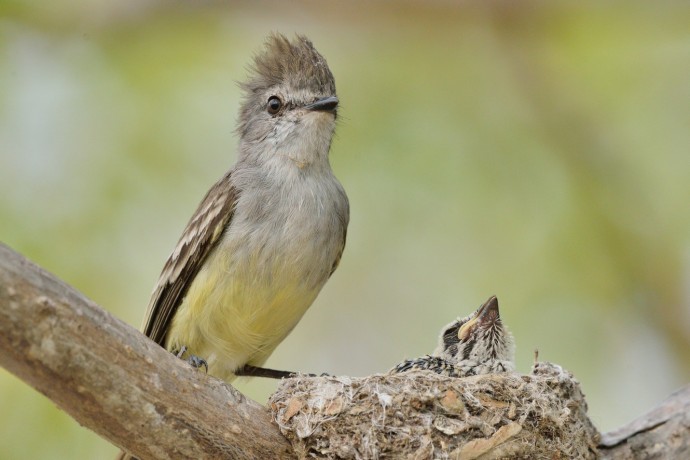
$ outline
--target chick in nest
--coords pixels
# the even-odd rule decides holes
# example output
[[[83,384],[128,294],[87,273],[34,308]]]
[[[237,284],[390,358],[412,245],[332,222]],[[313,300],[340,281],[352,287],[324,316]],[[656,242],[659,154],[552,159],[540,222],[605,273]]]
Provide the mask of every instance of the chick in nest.
[[[514,371],[514,340],[512,335],[504,325],[500,317],[497,296],[492,296],[472,314],[466,317],[457,319],[443,328],[440,335],[438,346],[432,355],[427,355],[423,357],[402,362],[389,372],[398,373],[416,370],[429,370],[439,374],[451,377],[456,377]]]

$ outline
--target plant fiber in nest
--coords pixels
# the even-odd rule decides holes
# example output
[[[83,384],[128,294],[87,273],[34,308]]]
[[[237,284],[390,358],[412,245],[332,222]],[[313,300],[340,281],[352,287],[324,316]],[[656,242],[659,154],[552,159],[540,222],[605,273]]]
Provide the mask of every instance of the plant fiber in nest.
[[[587,406],[578,381],[560,366],[548,363],[536,363],[529,375],[510,373],[451,378],[426,371],[379,375],[361,378],[339,377],[300,377],[285,379],[269,401],[269,407],[283,434],[289,439],[299,458],[368,459],[388,458],[407,459],[595,459],[599,435],[587,415]]]

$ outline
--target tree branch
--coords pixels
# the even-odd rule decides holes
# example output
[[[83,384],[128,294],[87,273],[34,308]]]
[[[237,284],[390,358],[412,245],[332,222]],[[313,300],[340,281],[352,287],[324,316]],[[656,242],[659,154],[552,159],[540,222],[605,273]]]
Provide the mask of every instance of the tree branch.
[[[115,318],[69,286],[7,247],[0,243],[0,364],[49,398],[81,424],[142,459],[198,458],[205,459],[295,458],[290,445],[272,422],[268,410],[221,381],[196,370],[155,344],[132,327]]]
[[[603,435],[599,448],[602,460],[621,460],[633,458],[670,458],[675,459],[690,458],[690,384],[674,393],[663,402],[646,414],[623,427]]]
[[[196,458],[201,459],[295,459],[295,451],[273,422],[268,410],[221,381],[194,369],[161,348],[130,326],[115,318],[60,280],[0,243],[0,364],[45,395],[83,425],[142,459]],[[626,458],[690,458],[690,390],[689,386],[677,392],[649,413],[619,430],[603,435],[598,447],[600,458],[614,460]],[[279,390],[288,403],[283,408],[274,394],[271,404],[285,431],[289,431],[287,423],[308,407],[304,394],[284,392],[285,388],[307,384],[322,392],[335,383],[332,379],[287,379]],[[381,375],[363,379],[336,378],[339,388],[345,389],[359,385],[367,379],[377,382],[375,397],[381,399],[380,387],[406,377]],[[505,441],[496,437],[500,430],[488,437],[485,432],[477,440],[485,450],[489,442],[497,455],[505,451]],[[348,417],[342,405],[329,404],[322,407],[331,420]],[[298,448],[310,442],[309,436],[323,436],[324,425],[310,430],[294,442]],[[420,438],[409,452],[421,453],[432,444]],[[342,437],[353,446],[362,439],[347,438],[347,432],[337,432],[329,438]],[[460,410],[461,404],[449,404],[447,392],[442,394],[439,404]],[[408,391],[400,394],[391,393],[392,400],[415,396]],[[417,390],[435,377],[418,377]],[[492,398],[480,397],[472,404],[489,404]],[[470,380],[458,379],[452,385],[467,385]],[[363,401],[351,411],[361,415]],[[443,433],[450,432],[447,425],[435,428]],[[493,380],[510,380],[508,376],[496,376]],[[470,441],[463,448],[479,445]],[[474,380],[493,379],[480,376]],[[492,458],[490,451],[482,458]],[[338,420],[346,426],[349,420]]]

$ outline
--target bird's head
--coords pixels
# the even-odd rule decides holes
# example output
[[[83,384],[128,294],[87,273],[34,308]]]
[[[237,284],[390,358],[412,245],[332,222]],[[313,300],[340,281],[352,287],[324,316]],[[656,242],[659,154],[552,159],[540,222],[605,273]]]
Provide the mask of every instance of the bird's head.
[[[434,354],[461,368],[467,375],[482,374],[494,372],[509,371],[514,370],[514,343],[513,336],[504,325],[500,318],[498,301],[496,296],[492,296],[471,315],[457,320],[449,324],[442,329],[438,346]]]
[[[335,127],[338,103],[334,78],[324,58],[314,47],[310,40],[300,34],[291,41],[281,34],[273,34],[266,40],[264,51],[255,57],[248,80],[240,85],[245,94],[239,115],[238,132],[241,138],[241,150],[245,155],[282,156],[291,160],[300,167],[322,160],[328,161],[327,157]],[[269,158],[253,158],[260,161]]]

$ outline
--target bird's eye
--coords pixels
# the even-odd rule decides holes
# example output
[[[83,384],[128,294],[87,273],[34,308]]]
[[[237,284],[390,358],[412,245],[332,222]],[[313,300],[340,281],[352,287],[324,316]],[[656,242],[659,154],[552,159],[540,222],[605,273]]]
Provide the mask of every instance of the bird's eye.
[[[268,99],[267,106],[267,112],[272,115],[276,115],[280,110],[282,108],[283,104],[280,98],[276,96],[272,96]]]

